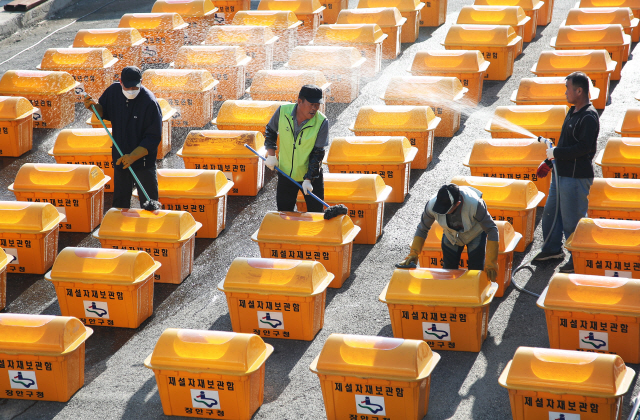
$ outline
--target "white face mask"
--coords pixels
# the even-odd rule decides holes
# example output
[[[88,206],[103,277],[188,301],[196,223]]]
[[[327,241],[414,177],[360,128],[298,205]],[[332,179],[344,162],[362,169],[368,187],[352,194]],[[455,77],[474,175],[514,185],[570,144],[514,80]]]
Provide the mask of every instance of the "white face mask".
[[[123,88],[122,91],[125,97],[130,100],[135,99],[138,95],[140,91],[140,89],[128,91]]]

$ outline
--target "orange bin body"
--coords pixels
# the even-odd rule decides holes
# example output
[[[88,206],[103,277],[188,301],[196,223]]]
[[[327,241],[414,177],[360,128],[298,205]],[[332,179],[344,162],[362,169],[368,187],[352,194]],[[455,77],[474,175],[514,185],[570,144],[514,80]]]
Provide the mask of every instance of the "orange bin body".
[[[251,10],[251,0],[218,0],[215,4],[219,11],[215,15],[216,24],[221,25],[219,24],[226,25],[233,24],[236,15],[240,12],[247,11]]]
[[[6,270],[8,264],[13,258],[12,256],[8,256],[4,251],[5,250],[0,249],[0,312],[5,308],[7,303],[6,298],[7,275]]]
[[[328,272],[332,273],[335,277],[328,287],[335,288],[340,288],[351,272],[351,261],[353,241],[360,230],[347,215],[341,215],[326,221],[322,213],[268,212],[267,212],[258,230],[250,238],[259,245],[261,258],[272,258],[306,260],[313,260],[321,262]]]
[[[321,5],[325,7],[320,24],[333,24],[337,23],[338,17],[341,11],[349,8],[348,0],[320,0]]]
[[[510,100],[517,105],[561,105],[572,106],[567,101],[565,96],[566,86],[566,79],[563,77],[539,77],[535,78],[523,78],[521,79],[517,90],[513,91]],[[600,94],[600,89],[595,87],[592,80],[589,87],[589,98],[592,103],[597,101]]]
[[[245,91],[251,95],[252,100],[265,101],[286,101],[296,103],[299,95],[300,89],[305,85],[314,85],[318,87],[322,90],[324,100],[328,99],[330,92],[330,85],[325,78],[322,72],[317,70],[261,70],[254,76],[251,86]],[[325,113],[325,102],[319,105],[319,112]]]
[[[225,22],[217,22],[216,13],[219,9],[213,5],[212,0],[156,0],[152,8],[152,13],[177,13],[182,17],[183,21],[189,25],[185,30],[184,44],[197,45],[202,43],[207,32],[210,27],[217,24],[224,24]],[[220,16],[221,20],[224,17]]]
[[[597,165],[601,167],[604,178],[639,179],[640,173],[640,139],[634,138],[609,138],[605,145],[605,149],[601,150],[594,161]]]
[[[439,20],[439,16],[425,16],[426,20],[421,19],[425,7],[425,3],[418,0],[362,0],[358,2],[358,8],[363,9],[386,7],[396,7],[400,12],[402,17],[406,19],[402,26],[401,39],[401,43],[414,43],[418,38],[420,26],[439,26],[439,23],[433,22]],[[430,4],[434,5],[433,9],[437,9],[437,14],[443,2],[446,10],[446,0],[436,0]]]
[[[522,239],[522,235],[514,230],[510,223],[506,221],[496,221],[499,236],[498,268],[497,281],[498,287],[495,297],[502,297],[511,283],[512,266],[515,249],[518,243]],[[419,266],[425,268],[443,268],[443,259],[442,244],[443,230],[436,220],[432,226],[429,232],[419,257]],[[461,256],[460,264],[460,268],[468,268],[468,256],[466,247]]]
[[[546,17],[544,14],[543,8],[547,8],[547,1],[537,0],[475,0],[473,5],[480,6],[517,6],[522,8],[527,16],[531,19],[525,23],[524,34],[523,38],[524,42],[530,42],[535,38],[537,30],[538,22]]]
[[[266,126],[279,107],[290,103],[285,101],[264,101],[242,100],[228,100],[223,103],[216,117],[211,123],[216,125],[218,130],[229,130],[258,131],[264,135],[265,134]]]
[[[298,29],[298,45],[308,45],[314,38],[320,24],[323,19],[322,15],[325,8],[318,0],[261,0],[258,6],[258,10],[273,11],[280,10],[291,11],[295,13],[296,17],[302,21],[302,25]]]
[[[621,122],[616,126],[615,132],[619,134],[623,137],[640,137],[640,108],[627,108]]]
[[[401,41],[402,27],[407,19],[401,15],[399,10],[395,7],[378,7],[376,8],[354,9],[343,10],[339,15],[336,23],[341,24],[377,24],[387,37],[382,44],[382,59],[394,59],[401,53]]]
[[[525,27],[531,18],[527,16],[523,8],[519,6],[488,6],[472,5],[470,6],[463,6],[458,16],[456,23],[459,24],[499,25],[508,25],[512,27],[518,36],[522,38],[520,43],[516,49],[516,57],[520,55],[523,51],[523,44],[525,37]]]
[[[298,35],[299,27],[303,24],[292,11],[280,10],[275,11],[259,10],[248,10],[237,13],[233,21],[233,25],[261,26],[268,27],[278,39],[275,44],[274,49],[274,60],[278,62],[286,62],[290,57],[293,50],[298,44]]]
[[[146,252],[109,249],[79,248],[67,247],[60,252],[52,269],[45,276],[55,287],[61,314],[65,316],[74,316],[86,325],[137,328],[153,313],[154,272],[160,267],[160,263],[155,262]]]
[[[491,138],[533,138],[539,136],[550,139],[555,145],[559,139],[563,123],[569,108],[567,105],[517,105],[513,106],[498,106],[494,112],[494,117],[486,125],[485,130],[491,133]]]
[[[52,203],[64,218],[60,222],[59,227],[61,231],[78,232],[90,232],[101,223],[104,209],[104,186],[110,180],[99,167],[93,165],[39,164],[27,163],[20,168],[13,183],[7,188],[15,194],[17,201]]]
[[[167,64],[173,62],[179,48],[184,44],[185,34],[185,30],[189,26],[178,13],[131,13],[123,15],[119,23],[119,28],[135,28],[146,40],[142,50],[142,59],[144,63],[159,64]]]
[[[640,208],[638,204],[640,201],[640,180],[632,179],[594,178],[589,195],[589,204],[587,217],[597,219],[639,220],[640,220]]]
[[[599,7],[597,8],[574,8],[569,10],[566,21],[562,25],[587,25],[610,24],[622,24],[625,34],[631,36],[632,42],[636,42],[640,41],[640,29],[638,26],[640,19],[634,16],[633,11],[628,7]]]
[[[26,98],[22,97],[0,96],[0,156],[18,157],[32,149],[33,140],[34,114],[40,110],[34,108]]]

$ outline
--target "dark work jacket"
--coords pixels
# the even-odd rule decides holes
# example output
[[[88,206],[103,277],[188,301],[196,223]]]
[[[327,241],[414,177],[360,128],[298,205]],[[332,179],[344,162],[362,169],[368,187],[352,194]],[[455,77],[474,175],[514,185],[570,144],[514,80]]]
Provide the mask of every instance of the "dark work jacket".
[[[158,146],[161,142],[162,130],[162,113],[154,94],[143,86],[137,97],[129,101],[122,92],[122,86],[118,83],[114,83],[107,88],[98,101],[103,109],[103,118],[110,121],[112,125],[112,132],[114,139],[120,148],[123,154],[129,154],[140,145],[146,149],[149,153],[132,164],[133,170],[145,167],[155,167]],[[112,157],[114,164],[120,156],[116,148],[112,146]]]
[[[578,178],[594,178],[594,173],[592,161],[596,153],[598,135],[600,130],[598,113],[590,102],[577,112],[573,113],[575,106],[571,107],[564,121],[560,137],[557,146],[554,150],[554,156],[557,170],[559,176]]]

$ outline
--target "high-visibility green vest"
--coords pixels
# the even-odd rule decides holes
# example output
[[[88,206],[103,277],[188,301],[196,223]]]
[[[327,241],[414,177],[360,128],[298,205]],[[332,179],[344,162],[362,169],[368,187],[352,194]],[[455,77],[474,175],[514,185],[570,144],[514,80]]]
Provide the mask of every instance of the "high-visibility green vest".
[[[289,104],[280,106],[280,113],[278,126],[279,142],[279,168],[297,181],[302,182],[308,170],[309,158],[311,152],[315,145],[316,139],[322,124],[326,117],[319,111],[301,128],[297,138],[294,140],[294,122],[291,114],[295,104]]]

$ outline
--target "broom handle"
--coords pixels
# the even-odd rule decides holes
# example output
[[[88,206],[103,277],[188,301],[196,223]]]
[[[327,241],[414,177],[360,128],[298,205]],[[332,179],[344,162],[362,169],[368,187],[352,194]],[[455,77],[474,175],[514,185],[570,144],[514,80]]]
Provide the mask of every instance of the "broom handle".
[[[299,187],[302,190],[302,186],[296,181],[284,172],[277,166],[275,168],[284,176]],[[325,207],[329,208],[330,207],[325,201],[321,199],[312,192],[307,193],[310,195],[319,202]],[[260,155],[257,151],[247,144],[243,145],[250,150],[255,154],[261,159],[266,162],[266,158]]]
[[[122,158],[123,153],[115,141],[112,135],[109,131],[104,122],[97,111],[94,105],[92,103],[91,107],[94,113],[102,125],[109,136],[113,144]],[[143,193],[147,200],[147,201],[151,201],[151,200],[145,189],[136,175],[131,166],[128,167],[128,168],[133,176],[138,185],[138,186]]]

